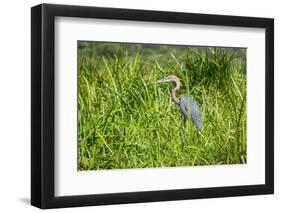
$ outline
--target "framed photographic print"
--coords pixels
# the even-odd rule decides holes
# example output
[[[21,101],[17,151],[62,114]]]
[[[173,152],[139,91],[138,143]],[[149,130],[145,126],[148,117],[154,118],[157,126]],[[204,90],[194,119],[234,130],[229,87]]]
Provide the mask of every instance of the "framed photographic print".
[[[31,204],[41,208],[50,208],[161,201],[248,195],[271,194],[274,190],[274,154],[273,150],[274,134],[274,20],[269,18],[244,17],[170,12],[43,4],[31,8],[31,59],[32,132],[31,145]]]

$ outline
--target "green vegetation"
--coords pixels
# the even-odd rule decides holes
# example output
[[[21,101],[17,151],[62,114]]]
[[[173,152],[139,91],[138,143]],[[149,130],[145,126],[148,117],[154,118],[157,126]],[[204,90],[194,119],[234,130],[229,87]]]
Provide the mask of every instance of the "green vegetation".
[[[230,164],[237,164],[246,163],[246,49],[224,48],[211,48],[162,45],[149,45],[91,42],[78,42],[78,138],[79,156],[78,160],[79,170],[157,167],[186,166]],[[171,100],[169,88],[175,86],[171,84],[156,84],[156,80],[172,74],[176,75],[181,79],[182,85],[176,96],[189,95],[196,100],[202,112],[203,131],[199,132],[190,121],[187,126],[187,139],[184,138],[183,129],[183,121],[179,109]]]

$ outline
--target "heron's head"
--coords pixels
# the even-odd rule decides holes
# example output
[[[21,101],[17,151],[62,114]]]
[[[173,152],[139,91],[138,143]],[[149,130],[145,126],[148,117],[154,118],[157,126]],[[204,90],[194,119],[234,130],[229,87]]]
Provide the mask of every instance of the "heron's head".
[[[174,75],[169,75],[171,76],[168,76],[159,80],[156,81],[156,83],[161,83],[170,82],[174,82],[178,84],[180,84],[180,81],[178,77]]]

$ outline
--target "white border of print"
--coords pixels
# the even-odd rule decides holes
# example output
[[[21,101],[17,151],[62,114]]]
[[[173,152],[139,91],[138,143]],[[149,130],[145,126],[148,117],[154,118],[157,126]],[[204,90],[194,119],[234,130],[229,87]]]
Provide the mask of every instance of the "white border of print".
[[[177,189],[181,189],[244,185],[265,184],[265,146],[264,142],[265,134],[265,29],[248,28],[176,24],[130,21],[56,17],[55,22],[55,123],[55,196],[79,195],[109,193]],[[193,167],[167,168],[133,169],[125,169],[81,172],[77,171],[77,40],[121,42],[146,43],[191,45],[198,46],[218,46],[243,47],[247,48],[247,164],[239,165],[203,166]]]

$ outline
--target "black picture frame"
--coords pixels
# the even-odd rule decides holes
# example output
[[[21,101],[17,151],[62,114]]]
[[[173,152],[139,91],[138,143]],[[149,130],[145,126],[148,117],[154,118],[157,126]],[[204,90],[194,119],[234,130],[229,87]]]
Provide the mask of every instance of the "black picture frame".
[[[129,203],[162,201],[203,198],[212,198],[232,196],[240,196],[266,194],[270,194],[274,193],[274,20],[269,18],[230,16],[186,13],[122,9],[105,8],[97,7],[73,6],[46,4],[42,4],[31,8],[31,204],[43,209],[50,208],[84,206]],[[152,22],[173,23],[243,27],[258,28],[264,28],[266,33],[265,64],[266,113],[265,144],[265,184],[259,185],[232,186],[192,189],[185,189],[121,193],[82,195],[64,196],[56,197],[54,194],[55,184],[54,180],[55,176],[54,166],[55,120],[55,113],[54,56],[54,21],[57,16],[88,18],[94,18],[118,20],[126,20]]]

